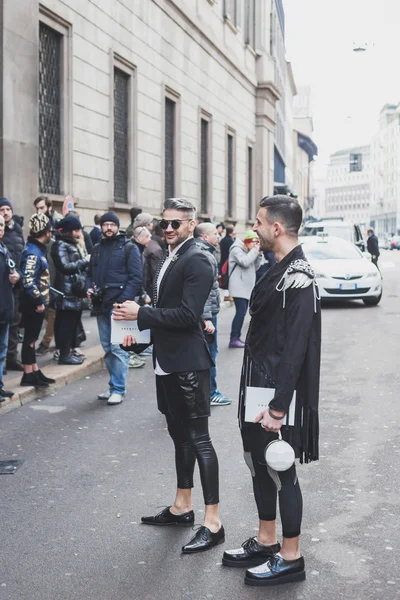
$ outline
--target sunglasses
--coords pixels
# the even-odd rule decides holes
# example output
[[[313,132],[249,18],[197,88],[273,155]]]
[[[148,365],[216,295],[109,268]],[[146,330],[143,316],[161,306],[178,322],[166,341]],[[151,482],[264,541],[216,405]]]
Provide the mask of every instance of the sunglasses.
[[[174,230],[178,230],[182,222],[186,221],[190,221],[192,219],[177,219],[169,220],[163,219],[159,222],[159,227],[160,225],[161,229],[166,230],[170,224]]]

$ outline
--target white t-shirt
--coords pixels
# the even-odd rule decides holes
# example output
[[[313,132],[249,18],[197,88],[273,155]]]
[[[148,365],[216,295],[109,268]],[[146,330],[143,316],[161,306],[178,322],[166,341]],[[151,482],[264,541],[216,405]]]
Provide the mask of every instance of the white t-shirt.
[[[158,276],[157,281],[157,296],[159,295],[159,291],[161,283],[165,273],[173,258],[176,254],[179,249],[190,239],[193,239],[190,237],[173,249],[173,250],[169,249],[169,254],[162,267]],[[159,376],[166,376],[170,374],[163,371],[160,366],[158,361],[156,357],[155,374]]]

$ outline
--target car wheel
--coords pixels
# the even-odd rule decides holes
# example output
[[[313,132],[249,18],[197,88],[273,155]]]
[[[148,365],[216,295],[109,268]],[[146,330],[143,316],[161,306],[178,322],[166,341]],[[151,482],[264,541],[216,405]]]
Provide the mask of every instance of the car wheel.
[[[367,306],[377,306],[379,303],[382,297],[382,293],[377,297],[372,297],[363,299],[364,304]]]

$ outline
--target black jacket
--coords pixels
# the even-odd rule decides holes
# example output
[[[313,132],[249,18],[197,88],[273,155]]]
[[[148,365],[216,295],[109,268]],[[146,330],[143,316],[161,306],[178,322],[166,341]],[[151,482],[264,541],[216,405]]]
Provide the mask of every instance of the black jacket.
[[[170,264],[161,282],[158,297],[157,293],[157,275],[154,282],[153,307],[143,307],[139,309],[138,320],[139,330],[151,329],[154,346],[153,361],[157,359],[161,368],[167,373],[194,371],[209,369],[213,364],[203,332],[202,313],[214,279],[213,270],[204,252],[198,248],[194,239],[190,239],[179,249],[174,259]]]
[[[247,336],[239,402],[241,423],[243,423],[246,386],[275,388],[275,395],[269,406],[277,410],[287,412],[295,390],[296,392],[296,405],[295,426],[282,431],[283,437],[292,444],[298,457],[306,462],[318,459],[318,412],[321,340],[321,312],[318,289],[316,285],[314,273],[304,255],[301,246],[298,246],[280,262],[273,265],[254,287],[250,303],[251,320]]]
[[[48,307],[50,294],[50,277],[46,246],[34,238],[28,237],[28,239],[21,256],[20,266],[21,276],[21,284],[22,288],[20,298],[20,304],[21,310],[27,308],[33,309],[42,304]]]
[[[377,236],[373,235],[371,235],[367,240],[367,247],[368,251],[372,256],[376,256],[377,257],[380,255],[379,244]]]
[[[86,279],[86,274],[89,264],[87,260],[81,257],[78,247],[77,242],[73,241],[67,234],[61,234],[56,232],[56,240],[51,247],[51,255],[56,270],[54,284],[54,288],[63,293],[64,297],[54,293],[54,303],[57,310],[73,310],[78,311],[82,310],[83,300],[74,293],[78,280],[81,280],[85,285]]]
[[[96,225],[89,233],[93,246],[100,242],[102,235],[101,229],[99,229]]]
[[[10,269],[9,268],[8,262],[11,256],[6,246],[0,240],[0,291],[1,289],[0,298],[0,324],[5,325],[10,324],[12,320],[14,311],[14,304],[13,287],[9,280]]]
[[[221,239],[220,244],[220,251],[221,256],[220,261],[220,266],[222,266],[226,261],[229,257],[229,251],[235,240],[229,235],[227,235]]]
[[[100,314],[110,311],[114,303],[133,299],[141,293],[142,283],[142,268],[140,254],[136,245],[126,239],[125,234],[119,234],[111,239],[102,237],[101,241],[93,249],[87,274],[87,288],[95,286],[103,290],[105,295],[101,310],[96,312]]]
[[[7,248],[10,253],[12,258],[16,265],[17,269],[19,269],[20,261],[23,250],[25,245],[23,233],[21,226],[13,220],[10,227],[6,225],[5,228],[5,232],[2,241]]]

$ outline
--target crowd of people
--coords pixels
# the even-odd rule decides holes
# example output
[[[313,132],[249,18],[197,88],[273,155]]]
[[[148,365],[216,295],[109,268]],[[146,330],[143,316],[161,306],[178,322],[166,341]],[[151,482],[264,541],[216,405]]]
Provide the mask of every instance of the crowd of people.
[[[21,385],[43,388],[55,383],[38,368],[35,350],[46,318],[46,329],[38,350],[47,352],[54,334],[57,362],[62,365],[82,364],[84,357],[79,349],[82,338],[82,311],[88,306],[96,319],[110,379],[108,389],[98,397],[111,405],[121,404],[125,396],[129,366],[143,367],[143,351],[153,355],[158,410],[165,415],[168,431],[175,447],[176,493],[174,501],[159,513],[141,518],[145,526],[192,526],[195,520],[192,501],[194,466],[198,463],[204,502],[204,522],[181,550],[185,555],[206,551],[225,541],[225,530],[219,515],[219,465],[208,427],[211,406],[231,404],[218,389],[216,363],[218,351],[218,316],[221,304],[221,286],[236,305],[228,348],[244,348],[239,394],[239,421],[245,460],[250,470],[259,519],[258,534],[247,539],[240,548],[225,551],[221,563],[226,567],[246,567],[245,584],[261,587],[305,579],[305,564],[300,548],[303,499],[296,471],[295,456],[302,462],[318,460],[318,405],[321,335],[321,317],[318,288],[314,274],[298,242],[298,231],[302,221],[302,210],[296,200],[283,196],[262,198],[254,227],[240,240],[233,228],[208,222],[196,223],[196,209],[189,201],[175,197],[165,201],[161,221],[138,209],[132,209],[130,225],[125,233],[115,212],[96,215],[94,229],[87,235],[76,210],[58,216],[48,198],[38,197],[34,203],[36,211],[29,220],[29,234],[25,244],[20,221],[14,215],[11,202],[0,198],[0,278],[3,292],[0,296],[0,401],[14,394],[3,387],[3,369],[8,350],[7,366],[23,371]],[[139,343],[131,332],[116,344],[112,332],[118,321],[136,321],[138,331],[151,331],[147,344]],[[276,519],[278,496],[282,526],[282,545],[277,540]],[[243,321],[249,307],[251,319],[245,343],[241,340]],[[24,330],[20,363],[18,360],[18,327]]]
[[[6,198],[0,198],[0,215],[4,225],[0,226],[0,274],[5,292],[1,299],[0,332],[0,402],[14,393],[4,387],[3,376],[8,370],[22,372],[21,385],[45,388],[55,382],[39,369],[36,357],[48,354],[54,342],[53,357],[60,365],[80,365],[86,358],[80,347],[87,337],[82,322],[82,312],[89,309],[97,321],[100,341],[105,353],[105,363],[110,374],[109,389],[99,396],[110,404],[120,404],[126,393],[126,381],[129,368],[141,368],[152,351],[151,347],[139,352],[126,352],[111,342],[111,317],[114,303],[134,298],[142,305],[152,305],[157,270],[167,249],[164,223],[136,206],[130,210],[130,223],[126,230],[121,229],[118,216],[112,212],[94,215],[94,226],[89,233],[83,228],[79,213],[71,209],[64,217],[54,209],[51,198],[40,196],[33,201],[34,213],[28,222],[28,236],[25,244],[22,218],[15,214],[11,202]],[[197,225],[194,231],[197,246],[204,254],[212,267],[214,275],[213,285],[203,311],[204,334],[212,359],[210,397],[211,406],[225,406],[232,402],[218,390],[216,366],[218,351],[218,330],[217,319],[221,303],[221,271],[225,271],[225,299],[233,301],[236,309],[232,324],[229,348],[244,348],[241,332],[249,301],[257,276],[272,261],[260,251],[257,234],[249,230],[242,240],[237,237],[234,227],[206,221]],[[18,343],[23,342],[20,356]]]

